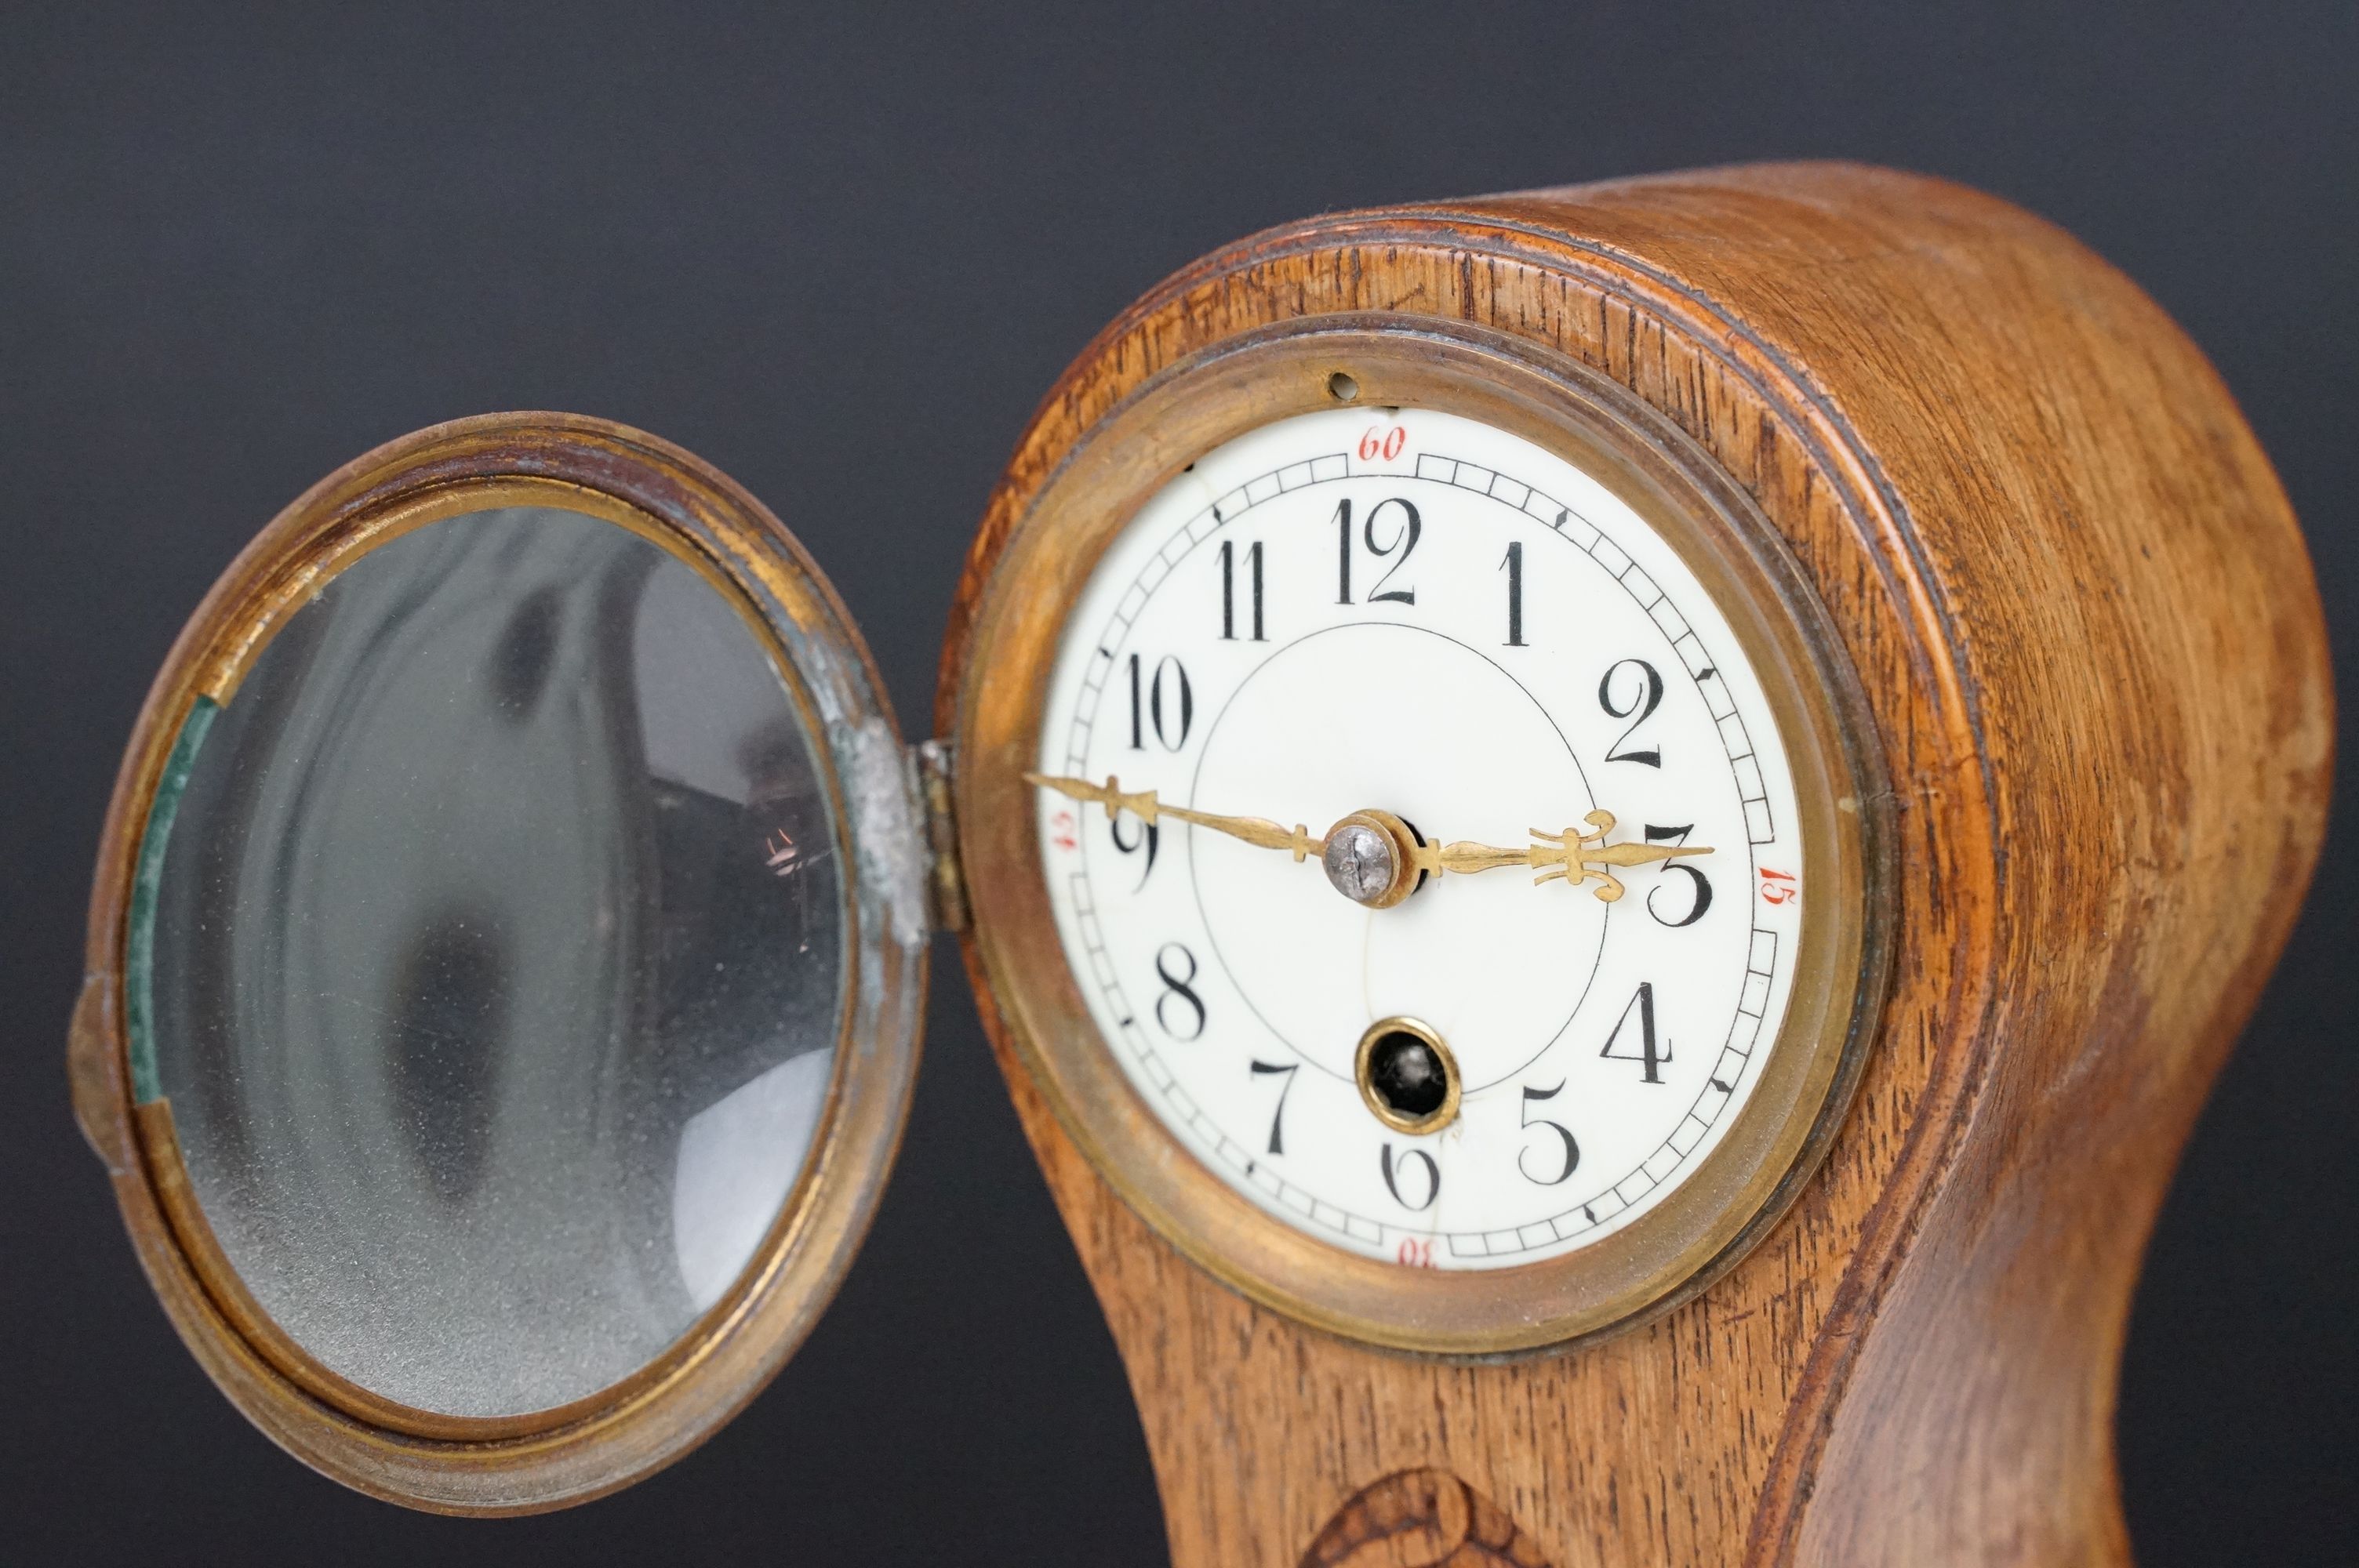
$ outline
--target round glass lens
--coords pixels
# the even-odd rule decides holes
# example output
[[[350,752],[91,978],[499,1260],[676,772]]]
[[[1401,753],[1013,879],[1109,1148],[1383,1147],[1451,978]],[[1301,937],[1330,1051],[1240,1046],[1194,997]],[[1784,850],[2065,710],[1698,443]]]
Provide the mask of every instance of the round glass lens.
[[[804,1164],[827,1101],[844,998],[842,892],[830,803],[799,707],[753,624],[687,561],[613,522],[554,507],[505,507],[432,522],[359,557],[280,626],[224,706],[201,702],[181,733],[143,841],[128,974],[134,1092],[167,1100],[195,1199],[239,1281],[306,1355],[374,1394],[439,1416],[511,1417],[570,1403],[626,1379],[674,1345],[753,1261]]]

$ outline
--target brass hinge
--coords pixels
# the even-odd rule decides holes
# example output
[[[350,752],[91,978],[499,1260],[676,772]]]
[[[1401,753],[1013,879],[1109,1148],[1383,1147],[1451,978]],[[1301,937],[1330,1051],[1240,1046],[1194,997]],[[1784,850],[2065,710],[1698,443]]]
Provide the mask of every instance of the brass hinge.
[[[926,831],[930,861],[929,890],[936,929],[961,933],[968,927],[969,913],[959,858],[958,833],[952,805],[951,781],[955,764],[955,743],[943,740],[928,740],[914,749],[926,814]]]

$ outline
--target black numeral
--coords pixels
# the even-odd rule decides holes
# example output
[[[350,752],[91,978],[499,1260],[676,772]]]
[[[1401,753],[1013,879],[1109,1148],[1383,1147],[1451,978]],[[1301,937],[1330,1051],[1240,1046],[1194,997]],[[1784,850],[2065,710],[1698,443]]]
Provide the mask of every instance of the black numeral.
[[[1266,641],[1264,631],[1263,544],[1256,540],[1246,550],[1247,573],[1250,582],[1250,641]],[[1222,639],[1236,640],[1234,541],[1223,541],[1219,551],[1222,577]]]
[[[1339,604],[1349,605],[1353,602],[1352,595],[1352,503],[1347,496],[1340,501],[1334,519],[1338,528],[1339,541]]]
[[[1632,719],[1605,760],[1636,762],[1658,768],[1662,765],[1659,749],[1623,751],[1634,732],[1657,710],[1664,696],[1664,683],[1658,671],[1648,663],[1636,658],[1618,661],[1605,672],[1597,693],[1600,705],[1610,717]],[[1616,676],[1625,670],[1635,671],[1633,680],[1621,683],[1627,695],[1627,701],[1617,705],[1615,698]]]
[[[1522,1125],[1527,1128],[1546,1128],[1559,1136],[1562,1145],[1561,1169],[1554,1175],[1545,1178],[1534,1175],[1524,1162],[1529,1148],[1519,1150],[1516,1166],[1527,1180],[1542,1185],[1560,1184],[1573,1173],[1580,1162],[1580,1150],[1572,1133],[1560,1123],[1544,1119],[1535,1119],[1530,1116],[1531,1101],[1553,1099],[1562,1091],[1565,1084],[1561,1081],[1555,1087],[1543,1090],[1527,1087],[1522,1089]]]
[[[1507,646],[1526,646],[1523,635],[1523,546],[1521,540],[1509,543],[1502,566],[1507,576]]]
[[[1284,1076],[1271,1126],[1266,1152],[1272,1155],[1283,1155],[1282,1119],[1287,1098],[1292,1086],[1292,1076],[1298,1070],[1300,1064],[1274,1065],[1253,1059],[1249,1068],[1256,1076],[1268,1075],[1280,1075]]]
[[[1382,1146],[1381,1169],[1384,1181],[1394,1200],[1413,1212],[1420,1212],[1430,1207],[1438,1197],[1440,1176],[1438,1166],[1430,1155],[1419,1149],[1408,1150],[1396,1160],[1393,1146],[1387,1143]],[[1397,1173],[1407,1170],[1412,1162],[1421,1162],[1425,1170],[1423,1201],[1412,1203],[1403,1196],[1398,1181]]]
[[[1369,594],[1367,603],[1387,601],[1414,605],[1415,589],[1388,589],[1384,586],[1408,561],[1421,537],[1421,517],[1414,503],[1401,497],[1389,497],[1367,511],[1360,528],[1360,545],[1379,560],[1392,558],[1392,563]],[[1339,556],[1339,604],[1351,604],[1353,545],[1352,502],[1347,497],[1340,501],[1333,519],[1338,528]],[[1378,544],[1377,519],[1390,507],[1401,510],[1401,524],[1388,543]]]
[[[1683,872],[1691,880],[1692,894],[1690,909],[1679,919],[1667,918],[1653,902],[1660,886],[1649,891],[1646,903],[1650,915],[1665,925],[1676,928],[1693,925],[1704,915],[1712,906],[1713,891],[1704,873],[1687,861],[1665,862],[1659,869],[1665,872]],[[1644,827],[1644,838],[1650,843],[1683,844],[1694,825],[1664,827],[1649,824]]]
[[[1139,822],[1126,813],[1118,813],[1107,827],[1114,849],[1125,855],[1133,854],[1144,849],[1144,862],[1141,875],[1134,892],[1143,889],[1155,866],[1159,846],[1159,827],[1156,824]],[[1122,827],[1125,822],[1131,823],[1135,830],[1133,838],[1125,842]]]
[[[1158,1025],[1176,1041],[1190,1042],[1201,1036],[1208,1018],[1203,1001],[1191,986],[1198,974],[1197,961],[1187,947],[1174,941],[1158,949],[1154,965],[1165,989],[1157,999],[1154,1011]],[[1184,1014],[1192,1013],[1192,1024],[1185,1033],[1174,1028],[1166,1010],[1176,1000],[1183,1006]],[[1174,955],[1186,965],[1184,975],[1173,972]]]
[[[1658,1040],[1652,982],[1641,982],[1600,1054],[1602,1057],[1640,1061],[1643,1065],[1642,1082],[1661,1084],[1658,1066],[1673,1058],[1669,1040]],[[1637,1050],[1615,1050],[1615,1046],[1635,1015],[1638,1023]]]
[[[1370,553],[1381,559],[1397,552],[1398,558],[1378,581],[1369,597],[1368,602],[1390,601],[1414,605],[1414,589],[1386,590],[1384,586],[1406,563],[1417,546],[1421,532],[1421,523],[1417,507],[1406,499],[1391,498],[1371,508],[1363,524],[1363,539]],[[1389,546],[1380,546],[1376,539],[1377,520],[1386,507],[1397,507],[1403,513],[1403,525]]]
[[[1186,672],[1177,657],[1167,655],[1156,665],[1150,678],[1144,676],[1141,654],[1134,653],[1127,659],[1131,704],[1131,750],[1144,750],[1144,741],[1149,729],[1165,750],[1176,752],[1185,747],[1192,721],[1192,688]]]

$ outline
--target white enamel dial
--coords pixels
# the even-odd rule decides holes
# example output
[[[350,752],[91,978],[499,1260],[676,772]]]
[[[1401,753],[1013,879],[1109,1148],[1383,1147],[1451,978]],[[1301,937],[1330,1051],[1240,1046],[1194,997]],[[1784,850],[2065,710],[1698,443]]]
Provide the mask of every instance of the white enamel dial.
[[[1072,608],[1046,701],[1038,773],[1203,813],[1307,827],[1308,859],[1178,818],[1038,789],[1046,882],[1073,974],[1109,1049],[1147,1105],[1205,1167],[1270,1214],[1339,1248],[1409,1265],[1481,1269],[1527,1264],[1580,1249],[1629,1225],[1692,1175],[1756,1087],[1788,1003],[1805,890],[1792,771],[1766,697],[1724,616],[1673,548],[1613,492],[1566,460],[1503,430],[1438,411],[1345,408],[1277,421],[1210,451],[1152,499],[1114,541]],[[1568,841],[1707,852],[1601,862],[1592,875],[1535,882],[1531,866],[1434,873],[1391,908],[1353,903],[1321,869],[1320,845],[1338,820],[1364,809],[1394,814],[1425,841],[1529,849],[1536,830]],[[1375,1023],[1412,1020],[1443,1042],[1455,1101],[1431,1130],[1415,1130],[1436,1058],[1396,1033],[1360,1052]]]

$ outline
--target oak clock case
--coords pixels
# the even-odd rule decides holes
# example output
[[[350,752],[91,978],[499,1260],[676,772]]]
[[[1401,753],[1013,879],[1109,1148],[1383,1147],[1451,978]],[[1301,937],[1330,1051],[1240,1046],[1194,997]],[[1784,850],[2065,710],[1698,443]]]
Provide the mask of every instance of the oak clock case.
[[[1181,271],[1108,327],[1043,402],[986,514],[951,620],[935,726],[955,734],[970,971],[1020,1114],[1125,1361],[1179,1564],[2126,1563],[2112,1457],[2114,1378],[2142,1243],[2194,1112],[2286,937],[2322,833],[2332,725],[2321,617],[2298,529],[2266,459],[2203,356],[2138,288],[2055,227],[1978,192],[1889,170],[1818,164],[1725,168],[1321,217],[1242,240]],[[1142,645],[1143,745],[1130,751],[1126,655],[1108,671],[1117,754],[1041,732],[1008,661],[1043,671],[1063,654],[1073,562],[1045,570],[1044,537],[1113,535],[1124,505],[1146,518],[1188,461],[1356,389],[1382,448],[1385,405],[1465,416],[1577,465],[1632,506],[1710,592],[1774,699],[1802,806],[1834,810],[1844,873],[1808,868],[1802,909],[1832,919],[1812,1029],[1789,1011],[1771,1063],[1832,1068],[1762,1118],[1786,1141],[1713,1195],[1701,1169],[1630,1227],[1528,1265],[1410,1268],[1321,1241],[1318,1217],[1245,1195],[1278,1130],[1235,1098],[1200,1104],[1239,1156],[1205,1158],[1103,1045],[1103,981],[1064,959],[1037,880],[1067,806],[1095,902],[1221,853],[1290,899],[1326,892],[1301,845],[1427,765],[1412,754],[1484,707],[1387,706],[1383,688],[1327,694],[1398,747],[1356,793],[1301,801],[1238,772],[1236,800],[1181,794],[1155,755],[1154,673],[1169,647]],[[1332,622],[1429,613],[1426,594],[1471,584],[1479,613],[1449,628],[1507,661],[1506,533],[1440,579],[1407,553],[1400,495],[1465,528],[1497,528],[1538,464],[1431,446],[1484,487],[1355,492],[1353,604],[1319,607]],[[1485,823],[1471,800],[1392,849],[1444,856],[1464,834],[1469,864],[1364,923],[1469,910],[1458,894],[1591,901],[1593,883],[1528,885],[1571,815]],[[1193,654],[1220,654],[1221,541],[1210,534],[1160,581],[1124,558],[1141,628],[1177,640],[1156,600],[1194,596]],[[1550,1068],[1510,1086],[1528,1175],[1579,1120]],[[1256,515],[1301,527],[1310,485],[1256,498],[1249,481],[1226,566],[1242,643]],[[1671,827],[1628,781],[1652,771],[1582,755],[1619,845]],[[1122,989],[1153,1048],[1179,994],[1136,958],[1169,939],[1138,921]],[[1262,557],[1272,640],[1310,630],[1314,599]],[[1521,539],[1527,596],[1541,569],[1580,568],[1544,510]],[[1310,345],[1357,335],[1386,362],[1340,388]],[[1150,800],[1226,820],[1164,824],[1164,865],[1146,873],[1139,812]],[[1268,1113],[1282,1086],[1228,1036],[1220,1065]],[[1632,889],[1608,920],[1644,932],[1640,890],[1678,871],[1600,862]],[[1593,1018],[1578,1068],[1636,1073]],[[1533,1318],[1462,1332],[1482,1312],[1486,1290],[1514,1296]],[[1118,807],[1018,787],[1027,772],[1111,795]],[[1688,861],[1733,898],[1738,846]],[[1371,1130],[1352,1167],[1386,1199]],[[1214,483],[1175,523],[1231,506]],[[1333,499],[1307,514],[1332,548]],[[1415,607],[1366,596],[1414,585]]]
[[[677,1458],[761,1388],[822,1311],[871,1215],[908,1108],[928,935],[956,928],[1015,1101],[1130,1370],[1179,1563],[1764,1562],[2125,1561],[2109,1481],[2110,1374],[2139,1242],[2188,1119],[2283,939],[2321,829],[2329,725],[2315,600],[2283,496],[2207,365],[2136,289],[2036,219],[1954,186],[1850,166],[1772,166],[1331,217],[1240,242],[1153,290],[1085,351],[1033,419],[982,522],[951,621],[931,744],[906,747],[853,622],[785,527],[721,474],[652,437],[569,415],[499,415],[420,431],[329,477],[264,531],[191,620],[141,714],[107,819],[71,1052],[76,1105],[164,1307],[216,1383],[278,1444],[349,1486],[446,1512],[519,1512],[585,1500]]]

